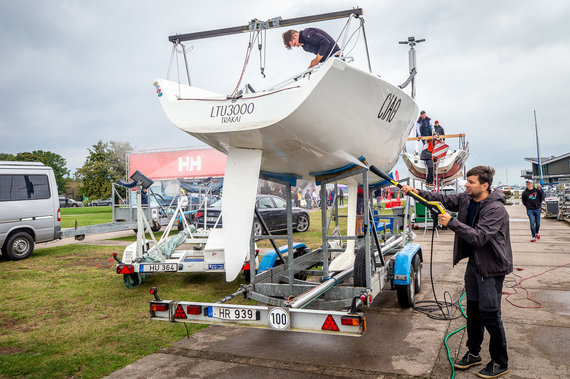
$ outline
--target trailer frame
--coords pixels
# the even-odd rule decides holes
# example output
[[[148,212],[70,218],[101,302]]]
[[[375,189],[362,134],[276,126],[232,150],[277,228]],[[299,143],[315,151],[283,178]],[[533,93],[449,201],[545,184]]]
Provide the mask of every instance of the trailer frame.
[[[152,320],[200,323],[263,328],[285,331],[294,331],[359,336],[366,330],[366,319],[360,308],[369,306],[384,288],[398,291],[398,301],[401,307],[412,307],[415,295],[421,288],[421,268],[423,259],[420,245],[411,243],[415,236],[410,227],[410,202],[406,202],[402,232],[382,239],[377,232],[368,191],[363,191],[364,203],[364,236],[328,234],[333,217],[338,229],[338,200],[336,196],[336,183],[340,180],[362,174],[362,188],[370,188],[366,160],[362,157],[359,164],[352,164],[330,171],[311,174],[321,189],[322,245],[314,250],[303,247],[303,252],[293,246],[291,187],[296,185],[297,176],[261,172],[261,178],[286,185],[287,200],[287,236],[274,236],[266,231],[266,235],[255,236],[252,229],[250,248],[250,267],[255,267],[255,242],[264,239],[270,239],[282,264],[274,266],[264,271],[250,274],[251,282],[247,285],[242,285],[238,291],[214,303],[168,300],[159,299],[157,288],[150,289],[155,298],[150,301],[150,316]],[[329,269],[330,254],[340,252],[338,241],[356,240],[358,245],[355,250],[355,264],[341,272],[331,273]],[[264,304],[258,305],[246,305],[224,304],[238,295]],[[335,197],[329,210],[326,199],[326,184],[335,184]],[[274,243],[275,239],[287,239],[287,245],[278,249]],[[320,277],[318,282],[304,280],[307,276]],[[390,183],[382,181],[375,185],[385,185]],[[409,182],[408,178],[401,182]]]

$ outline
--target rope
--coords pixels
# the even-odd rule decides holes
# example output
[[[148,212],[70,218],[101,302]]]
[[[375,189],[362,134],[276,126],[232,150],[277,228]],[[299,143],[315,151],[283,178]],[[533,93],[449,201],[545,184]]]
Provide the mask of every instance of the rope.
[[[252,32],[250,32],[250,36],[248,46],[246,50],[246,54],[244,62],[240,76],[235,88],[229,98],[234,98],[238,96],[239,90],[239,86],[243,78],[249,60],[253,45],[258,38],[260,34],[259,30],[255,31],[257,28],[257,21],[256,19]]]
[[[523,279],[521,276],[513,272],[513,275],[520,279],[518,282],[515,278],[515,284],[510,287],[506,287],[513,289],[515,292],[506,292],[504,291],[501,293],[506,295],[505,300],[515,307],[520,308],[540,309],[543,305],[538,301],[530,297],[528,290],[522,286],[522,282],[526,281],[526,280],[540,276],[550,271],[570,265],[570,263],[566,263],[558,266],[553,267],[535,275],[533,275]],[[525,291],[526,295],[526,299],[537,305],[523,306],[519,305],[512,302],[509,298],[512,295],[518,294],[517,287]],[[519,271],[525,270],[521,268],[515,269]]]

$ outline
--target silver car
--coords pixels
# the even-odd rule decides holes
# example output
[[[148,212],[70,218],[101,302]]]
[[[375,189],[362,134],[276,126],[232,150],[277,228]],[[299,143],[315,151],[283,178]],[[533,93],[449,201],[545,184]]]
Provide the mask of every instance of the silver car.
[[[57,186],[53,169],[38,162],[20,162],[0,161],[0,244],[2,255],[13,260],[28,258],[34,249],[34,244],[38,242],[46,242],[61,238],[61,220]]]

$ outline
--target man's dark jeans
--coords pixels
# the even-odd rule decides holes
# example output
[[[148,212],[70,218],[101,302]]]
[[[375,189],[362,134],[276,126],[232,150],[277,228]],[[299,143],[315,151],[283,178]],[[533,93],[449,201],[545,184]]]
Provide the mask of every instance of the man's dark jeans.
[[[424,161],[426,165],[426,183],[430,184],[433,183],[434,177],[433,178],[434,170],[434,166],[432,158],[427,160],[424,160]]]
[[[484,335],[484,331],[486,328],[490,336],[489,349],[491,359],[503,367],[508,367],[508,359],[506,338],[501,318],[501,299],[504,276],[484,278],[479,274],[474,263],[470,257],[465,274],[465,286],[467,294],[467,329],[468,335],[467,346],[470,352],[475,355],[479,355]]]
[[[527,213],[530,223],[530,225],[532,236],[534,239],[539,232],[540,226],[540,224],[541,210],[539,209],[534,210],[528,209],[527,208]]]

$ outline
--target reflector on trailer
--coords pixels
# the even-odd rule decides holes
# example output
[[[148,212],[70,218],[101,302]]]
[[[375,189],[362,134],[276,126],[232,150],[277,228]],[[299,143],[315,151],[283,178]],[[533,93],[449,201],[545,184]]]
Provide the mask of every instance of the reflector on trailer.
[[[134,273],[134,266],[132,265],[118,265],[117,268],[117,273],[120,274],[130,274]]]
[[[187,316],[183,309],[183,307],[179,304],[176,309],[174,317],[176,318],[180,318],[187,319]]]
[[[151,311],[168,311],[168,304],[162,303],[151,303]]]
[[[201,306],[197,305],[188,305],[186,310],[187,314],[196,315],[200,315],[201,313]]]
[[[339,331],[339,329],[332,315],[330,313],[323,324],[321,329],[324,330]]]

